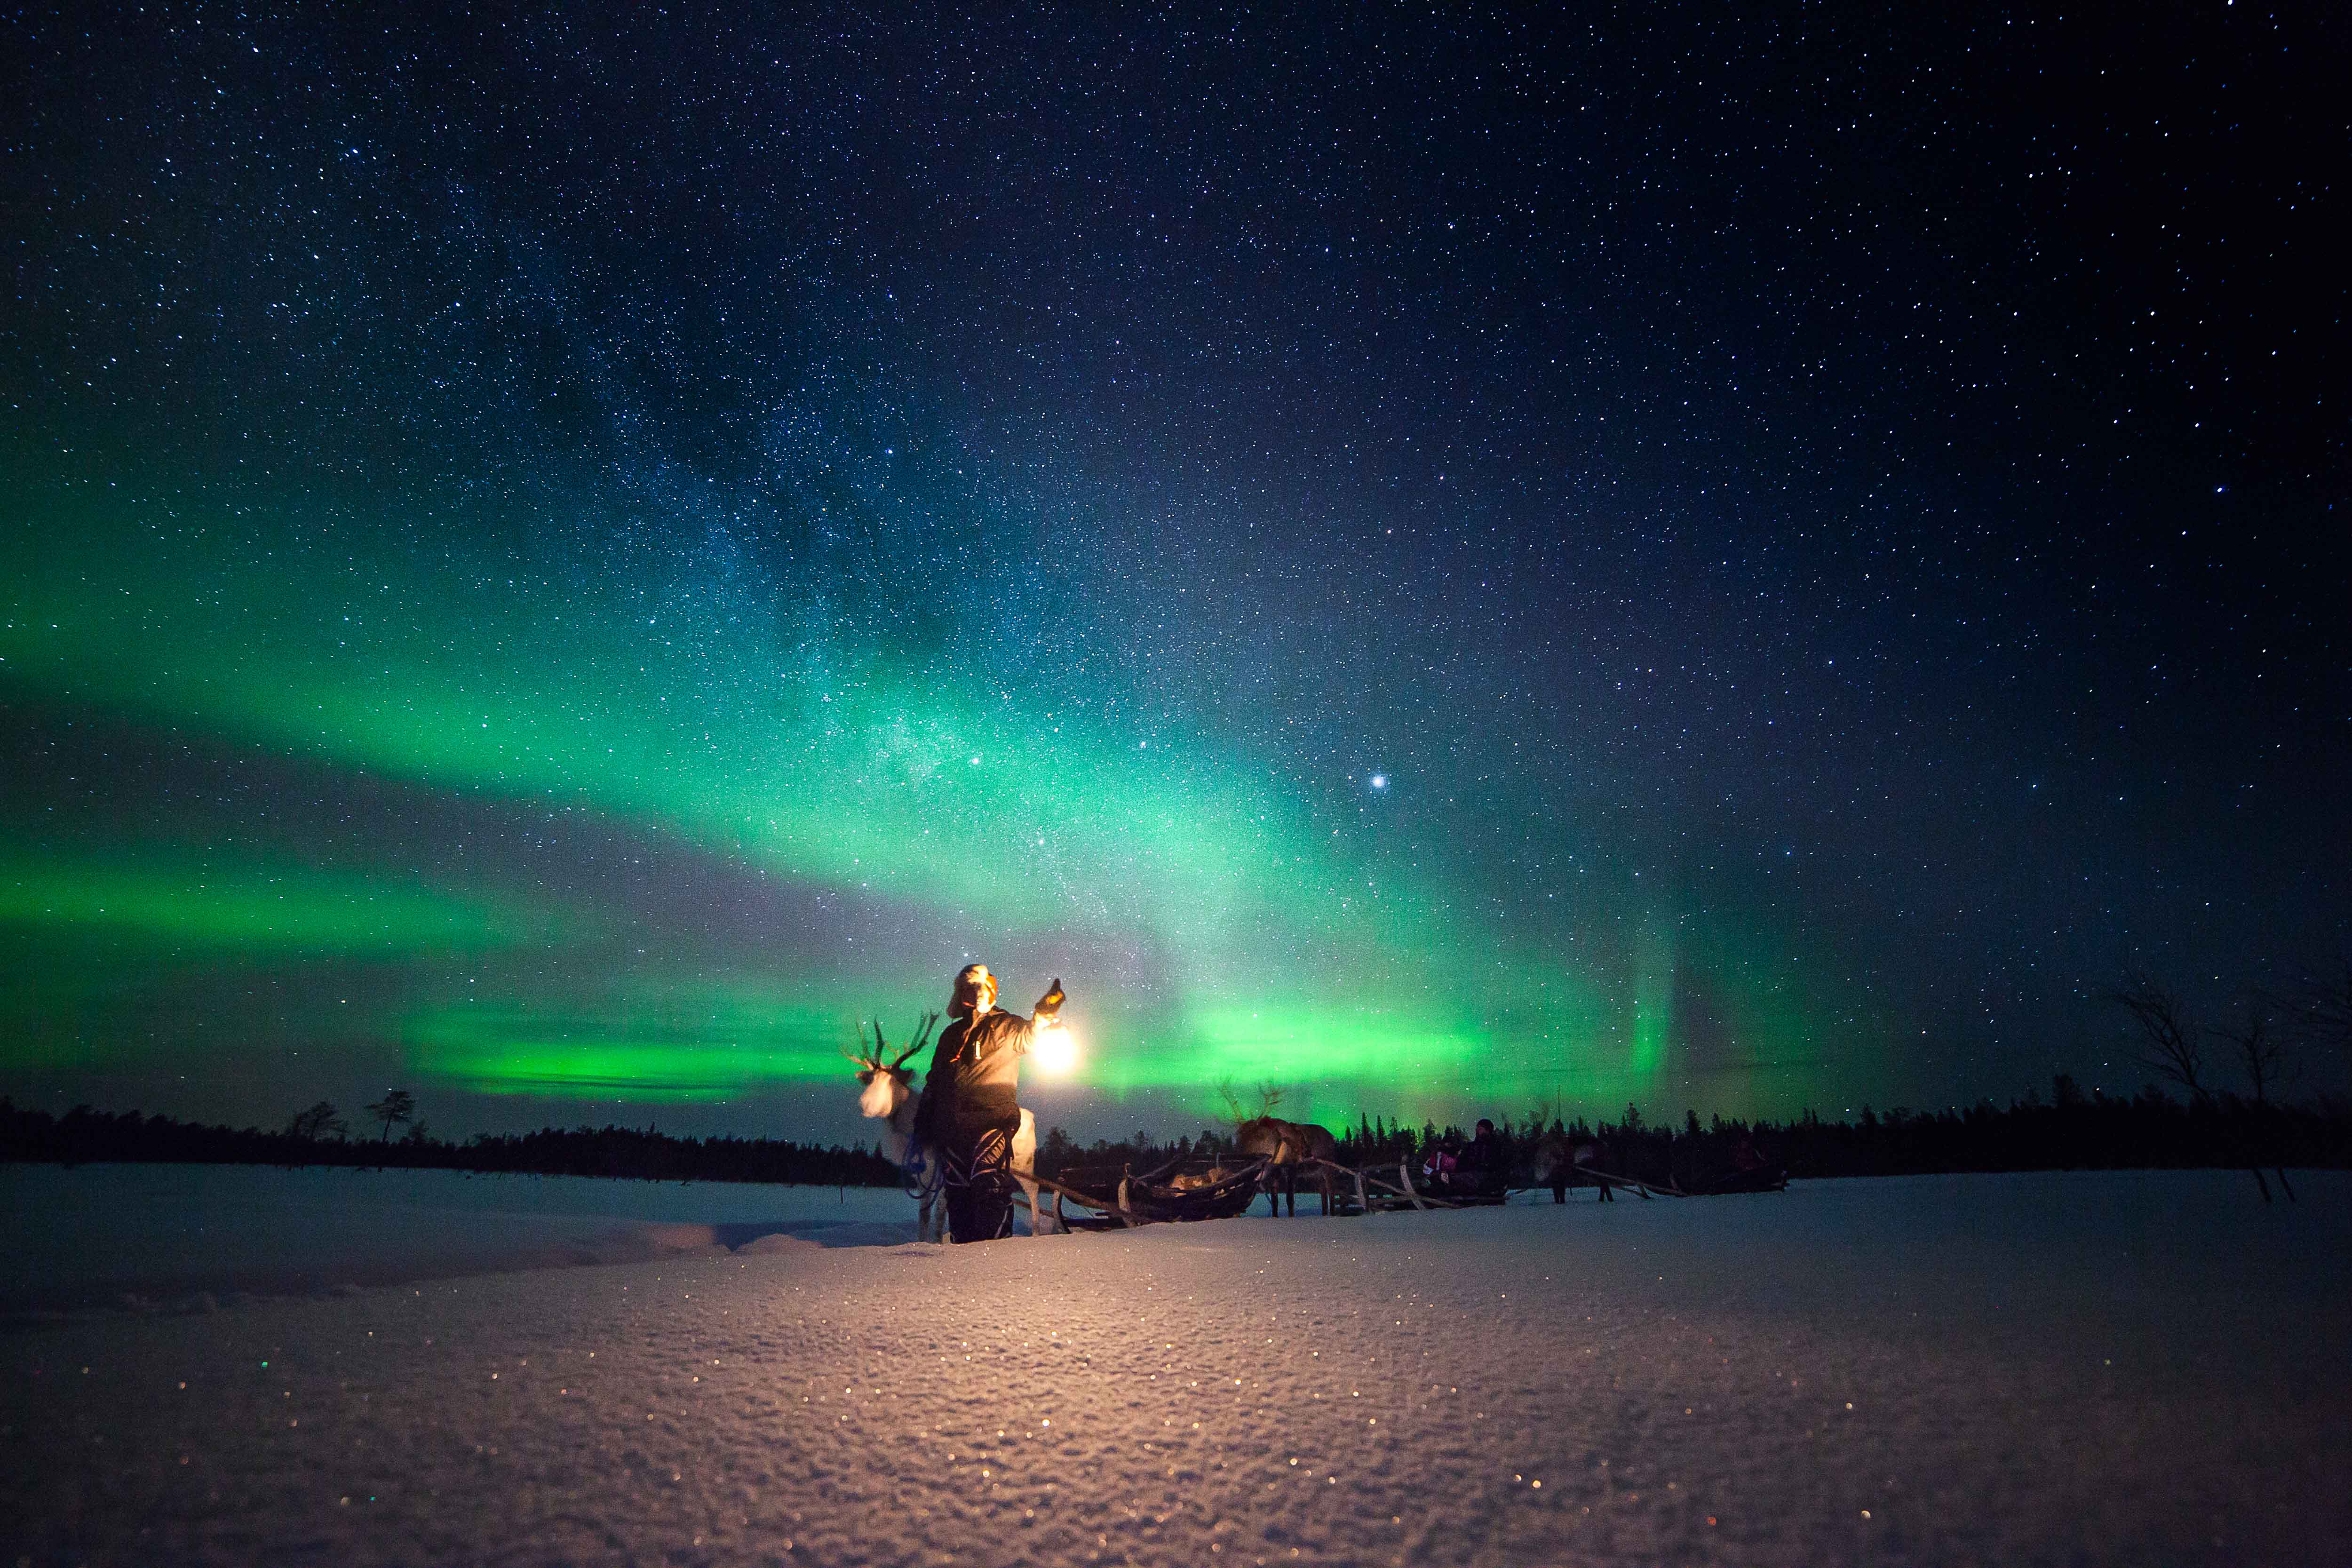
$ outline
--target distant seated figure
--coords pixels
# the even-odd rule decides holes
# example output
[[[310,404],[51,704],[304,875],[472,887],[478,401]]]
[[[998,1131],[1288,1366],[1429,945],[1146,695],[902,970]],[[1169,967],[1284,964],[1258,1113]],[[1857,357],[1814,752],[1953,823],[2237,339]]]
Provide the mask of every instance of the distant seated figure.
[[[1730,1170],[1718,1178],[1716,1184],[1718,1191],[1756,1191],[1777,1190],[1787,1185],[1787,1173],[1759,1146],[1752,1131],[1743,1131],[1732,1152]]]
[[[1460,1144],[1458,1136],[1447,1135],[1429,1149],[1422,1164],[1421,1172],[1424,1184],[1436,1192],[1444,1192],[1450,1187],[1460,1159]]]
[[[1457,1153],[1449,1184],[1452,1191],[1463,1196],[1488,1197],[1500,1195],[1507,1192],[1508,1173],[1502,1144],[1491,1119],[1479,1119],[1473,1140]]]

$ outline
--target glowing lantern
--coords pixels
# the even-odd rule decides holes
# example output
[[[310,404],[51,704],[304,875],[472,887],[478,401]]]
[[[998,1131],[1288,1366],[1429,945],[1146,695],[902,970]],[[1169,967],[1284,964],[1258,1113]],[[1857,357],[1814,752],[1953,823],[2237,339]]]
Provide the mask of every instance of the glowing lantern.
[[[1031,1054],[1039,1069],[1049,1074],[1059,1075],[1072,1070],[1076,1064],[1078,1056],[1077,1041],[1067,1026],[1057,1020],[1041,1023],[1033,1040]]]

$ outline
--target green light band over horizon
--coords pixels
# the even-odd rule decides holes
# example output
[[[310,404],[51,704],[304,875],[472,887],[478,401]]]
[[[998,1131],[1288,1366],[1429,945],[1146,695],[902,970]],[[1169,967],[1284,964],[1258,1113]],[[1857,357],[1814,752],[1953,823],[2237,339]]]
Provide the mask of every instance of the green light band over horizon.
[[[1621,879],[1586,879],[1535,918],[1511,918],[1434,843],[1384,840],[1371,803],[1297,784],[1295,766],[1139,701],[1082,644],[1067,668],[996,677],[971,648],[904,646],[889,629],[846,632],[781,582],[700,579],[677,562],[585,572],[553,559],[494,559],[457,534],[415,527],[403,540],[300,509],[158,523],[153,507],[74,500],[15,530],[0,625],[0,689],[163,736],[191,731],[262,767],[277,756],[338,778],[402,781],[437,810],[484,801],[560,813],[655,843],[652,858],[736,897],[853,900],[874,931],[791,929],[770,962],[757,929],[646,917],[626,903],[489,869],[429,886],[358,843],[313,846],[319,863],[291,872],[249,841],[150,801],[160,834],[128,862],[120,844],[48,841],[37,870],[0,879],[0,924],[56,946],[102,928],[110,946],[47,986],[87,1011],[105,979],[174,944],[200,943],[259,958],[369,959],[367,1019],[333,1022],[426,1081],[480,1094],[657,1103],[718,1101],[842,1079],[839,1046],[877,1011],[901,1029],[937,998],[968,949],[1024,985],[1065,973],[1089,1039],[1082,1087],[1111,1102],[1156,1094],[1195,1107],[1223,1082],[1296,1084],[1327,1121],[1487,1101],[1603,1104],[1673,1092],[1677,1080],[1774,1105],[1800,1095],[1836,991],[1788,989],[1779,944]],[[1681,995],[1701,994],[1734,1076],[1709,1079],[1677,1028]],[[1784,1065],[1743,1080],[1745,1058]]]

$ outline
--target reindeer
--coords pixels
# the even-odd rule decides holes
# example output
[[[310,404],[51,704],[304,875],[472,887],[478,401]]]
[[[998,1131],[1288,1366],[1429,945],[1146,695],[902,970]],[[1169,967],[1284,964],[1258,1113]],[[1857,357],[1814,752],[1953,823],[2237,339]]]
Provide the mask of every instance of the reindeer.
[[[1600,1202],[1613,1201],[1611,1184],[1590,1173],[1600,1153],[1593,1142],[1574,1142],[1557,1128],[1544,1135],[1536,1147],[1532,1173],[1534,1185],[1550,1187],[1557,1204],[1565,1204],[1569,1187],[1588,1184],[1598,1187]]]
[[[1295,1215],[1300,1165],[1306,1161],[1319,1161],[1313,1176],[1321,1193],[1323,1215],[1331,1215],[1336,1198],[1332,1165],[1337,1163],[1339,1151],[1335,1135],[1319,1125],[1290,1121],[1263,1115],[1236,1124],[1236,1146],[1243,1156],[1266,1156],[1273,1162],[1265,1180],[1271,1213],[1282,1213],[1279,1202],[1286,1199],[1288,1215]]]
[[[1333,1134],[1318,1125],[1284,1121],[1272,1115],[1283,1098],[1281,1090],[1268,1084],[1259,1087],[1259,1115],[1244,1118],[1240,1100],[1229,1082],[1220,1088],[1234,1123],[1237,1152],[1244,1158],[1265,1157],[1272,1163],[1264,1179],[1271,1213],[1281,1214],[1285,1198],[1294,1217],[1300,1164],[1307,1161],[1321,1161],[1313,1173],[1323,1197],[1323,1213],[1328,1216],[1334,1208],[1335,1188],[1332,1165],[1338,1163],[1338,1144]]]
[[[866,1052],[862,1032],[856,1053],[844,1053],[858,1066],[857,1079],[863,1087],[858,1104],[863,1116],[886,1122],[885,1152],[906,1174],[909,1192],[919,1202],[918,1239],[927,1241],[946,1240],[942,1167],[937,1151],[918,1144],[916,1133],[921,1094],[907,1064],[929,1043],[940,1014],[926,1013],[909,1045],[892,1058],[878,1023],[875,1024],[872,1055]],[[1012,1144],[1012,1170],[1027,1196],[1034,1235],[1046,1234],[1051,1223],[1038,1204],[1034,1168],[1036,1132],[1033,1112],[1023,1107]]]

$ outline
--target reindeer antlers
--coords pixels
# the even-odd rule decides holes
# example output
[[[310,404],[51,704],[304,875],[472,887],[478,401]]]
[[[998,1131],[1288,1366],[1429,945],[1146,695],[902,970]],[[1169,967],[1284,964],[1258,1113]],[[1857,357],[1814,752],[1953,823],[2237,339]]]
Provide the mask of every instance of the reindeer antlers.
[[[871,1071],[894,1071],[901,1068],[928,1044],[940,1015],[934,1011],[924,1014],[908,1045],[894,1058],[890,1058],[887,1043],[878,1019],[872,1024],[874,1046],[870,1055],[866,1051],[864,1027],[860,1026],[857,1035],[858,1046],[855,1051],[845,1050],[841,1053],[862,1068]]]
[[[1255,1116],[1248,1113],[1232,1080],[1228,1079],[1218,1083],[1218,1093],[1228,1112],[1230,1118],[1236,1125],[1272,1117],[1285,1098],[1285,1089],[1270,1082],[1257,1085],[1258,1109]]]
[[[908,1060],[920,1051],[929,1041],[932,1030],[940,1016],[937,1011],[931,1011],[925,1014],[909,1045],[890,1065],[894,1069],[904,1065]],[[877,1041],[879,1040],[879,1027],[877,1023]]]

